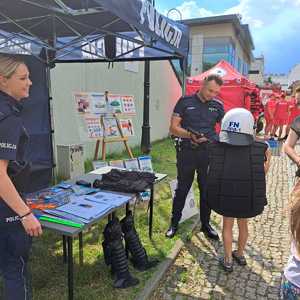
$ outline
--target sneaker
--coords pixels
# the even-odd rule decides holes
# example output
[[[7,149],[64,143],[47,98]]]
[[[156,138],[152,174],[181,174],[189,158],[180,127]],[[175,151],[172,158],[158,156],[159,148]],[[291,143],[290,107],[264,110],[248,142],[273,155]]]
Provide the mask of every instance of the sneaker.
[[[241,266],[246,266],[247,264],[247,262],[244,256],[239,256],[237,250],[236,250],[232,252],[232,256],[235,261]]]
[[[224,271],[229,273],[233,272],[233,264],[232,260],[231,262],[226,262],[224,257],[220,257],[219,259],[219,263],[220,265],[224,270]]]

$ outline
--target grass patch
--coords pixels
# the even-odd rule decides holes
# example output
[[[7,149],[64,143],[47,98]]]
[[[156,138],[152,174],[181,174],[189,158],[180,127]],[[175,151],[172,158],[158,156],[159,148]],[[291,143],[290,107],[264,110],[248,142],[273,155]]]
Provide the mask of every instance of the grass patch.
[[[187,221],[180,226],[178,235],[172,240],[164,238],[164,235],[169,225],[171,208],[171,194],[168,182],[176,177],[176,160],[174,147],[170,139],[166,139],[153,144],[151,155],[153,162],[153,166],[156,172],[165,173],[169,175],[165,181],[155,186],[155,197],[153,227],[153,237],[152,242],[148,237],[148,224],[147,213],[148,203],[141,203],[136,206],[135,211],[135,218],[136,228],[143,244],[151,258],[158,258],[161,262],[166,257],[178,239],[187,240],[191,239],[190,230],[191,225],[196,218]],[[112,288],[112,279],[110,275],[110,269],[105,265],[101,243],[103,239],[102,233],[107,220],[105,219],[83,234],[84,248],[84,265],[80,267],[79,262],[78,240],[74,239],[74,298],[82,300],[86,299],[90,300],[99,299],[103,300],[134,299],[143,288],[156,269],[144,272],[137,272],[130,266],[131,273],[140,280],[140,284],[136,287],[120,290]],[[33,291],[34,299],[43,300],[58,300],[67,299],[67,265],[63,263],[62,242],[62,238],[55,233],[45,230],[42,237],[34,240],[32,251],[30,267],[31,268]],[[108,155],[108,160],[116,159],[127,157],[125,154]],[[135,157],[141,155],[138,146],[132,150]],[[85,164],[86,171],[90,171],[92,164],[88,160]],[[117,213],[120,219],[124,216],[125,209],[120,209]]]

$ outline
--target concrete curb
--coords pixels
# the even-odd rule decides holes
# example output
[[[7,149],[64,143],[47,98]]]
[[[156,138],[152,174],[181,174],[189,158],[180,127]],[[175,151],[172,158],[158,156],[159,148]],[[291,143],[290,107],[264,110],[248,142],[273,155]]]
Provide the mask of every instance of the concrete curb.
[[[185,243],[181,240],[177,240],[175,244],[166,258],[166,259],[159,264],[158,268],[152,276],[147,282],[144,288],[135,298],[135,300],[145,300],[149,299],[153,292],[157,287],[160,281],[169,268],[175,260],[184,244]],[[197,225],[198,225],[200,220],[199,216],[191,226],[191,231],[193,231]]]

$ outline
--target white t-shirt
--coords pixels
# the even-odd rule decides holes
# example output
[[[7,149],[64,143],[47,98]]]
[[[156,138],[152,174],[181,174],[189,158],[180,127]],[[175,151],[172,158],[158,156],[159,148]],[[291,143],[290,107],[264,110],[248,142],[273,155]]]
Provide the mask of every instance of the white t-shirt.
[[[284,274],[287,280],[289,281],[296,286],[300,288],[300,258],[297,253],[296,249],[295,244],[293,241],[291,244],[291,254],[289,258],[288,262],[284,270]]]

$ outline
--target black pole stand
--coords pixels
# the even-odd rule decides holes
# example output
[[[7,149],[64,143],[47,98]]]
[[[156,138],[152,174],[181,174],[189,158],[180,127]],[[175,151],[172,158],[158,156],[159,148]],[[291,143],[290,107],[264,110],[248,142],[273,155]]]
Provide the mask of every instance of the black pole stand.
[[[141,149],[142,153],[146,154],[150,153],[151,149],[150,138],[150,127],[149,114],[150,108],[149,110],[150,104],[150,61],[146,59],[144,66],[144,98],[143,121],[142,130],[141,145]]]

